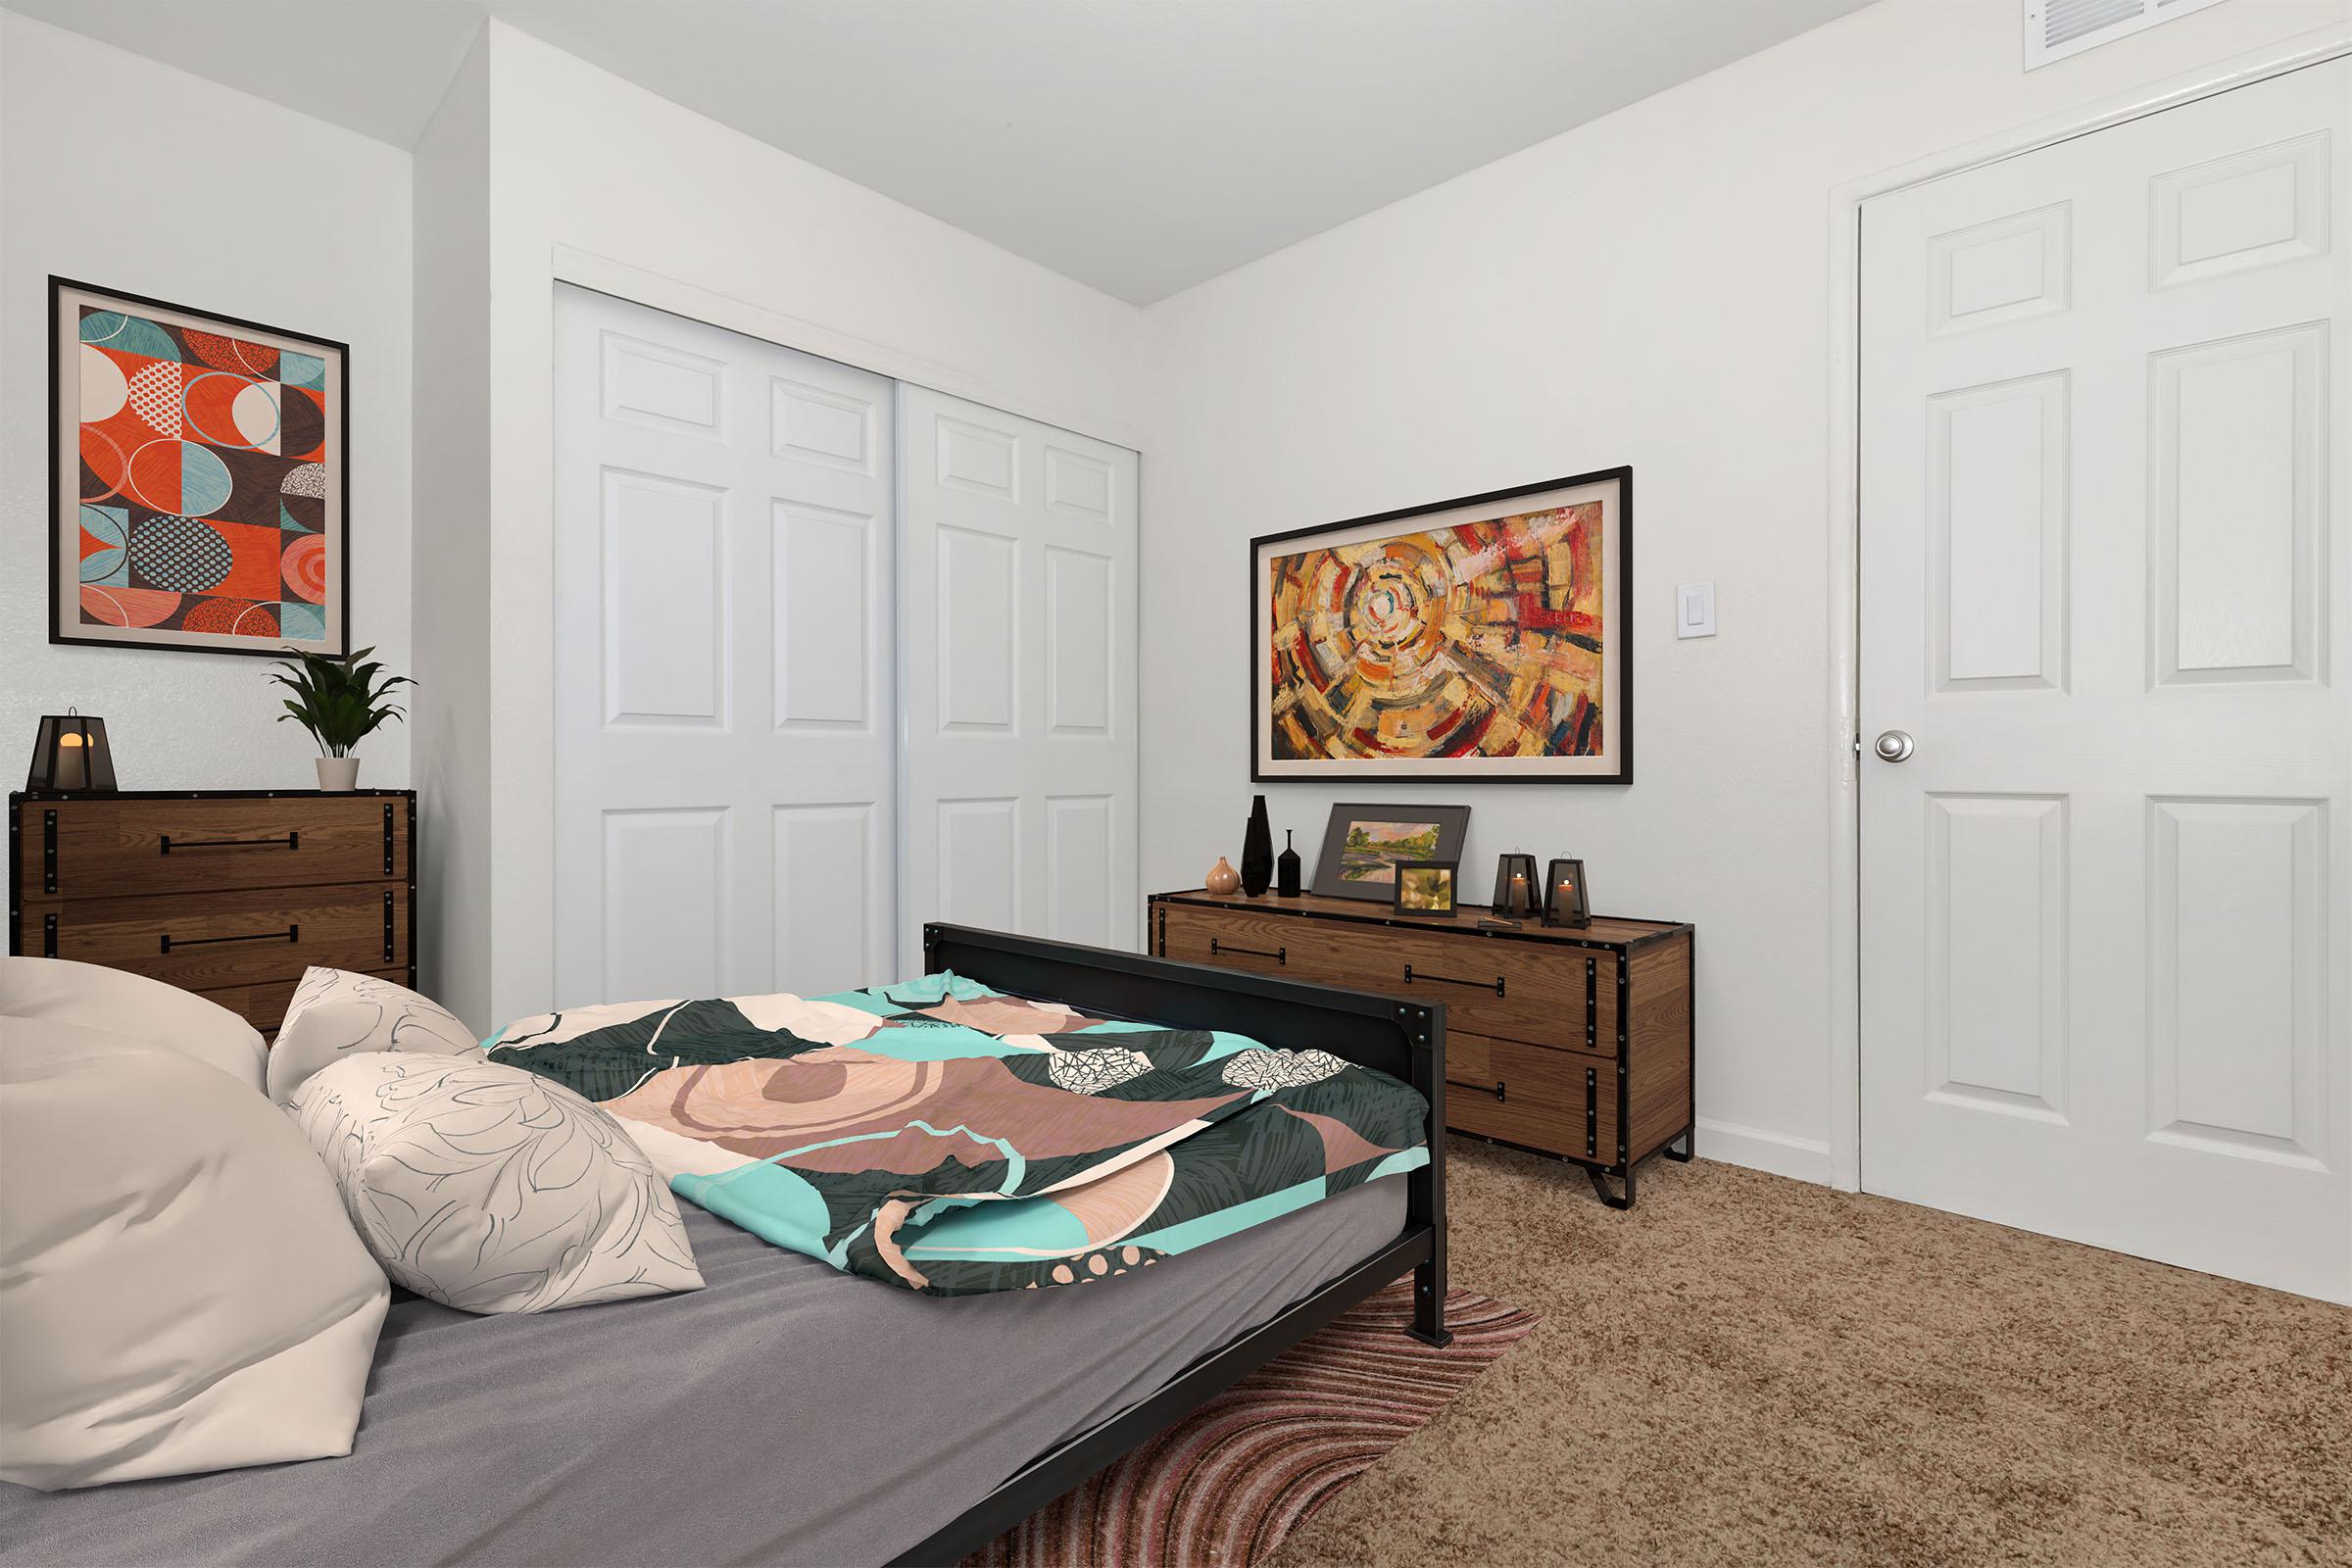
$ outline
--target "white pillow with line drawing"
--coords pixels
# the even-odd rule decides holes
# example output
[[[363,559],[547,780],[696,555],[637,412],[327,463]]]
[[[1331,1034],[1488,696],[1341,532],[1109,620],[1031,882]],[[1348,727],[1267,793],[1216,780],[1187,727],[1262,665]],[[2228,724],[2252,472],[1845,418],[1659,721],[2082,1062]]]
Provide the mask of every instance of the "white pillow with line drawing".
[[[703,1283],[673,1194],[615,1117],[561,1084],[518,1067],[483,1060],[473,1055],[367,1053],[336,1061],[308,1079],[293,1109],[299,1125],[339,1188],[352,1226],[394,1282],[443,1303],[475,1313],[536,1312],[698,1289]]]
[[[411,1053],[483,1059],[480,1044],[455,1015],[425,996],[373,974],[314,966],[307,969],[294,994],[269,1055],[266,1092],[291,1110],[308,1079],[328,1065],[351,1056],[378,1053]]]

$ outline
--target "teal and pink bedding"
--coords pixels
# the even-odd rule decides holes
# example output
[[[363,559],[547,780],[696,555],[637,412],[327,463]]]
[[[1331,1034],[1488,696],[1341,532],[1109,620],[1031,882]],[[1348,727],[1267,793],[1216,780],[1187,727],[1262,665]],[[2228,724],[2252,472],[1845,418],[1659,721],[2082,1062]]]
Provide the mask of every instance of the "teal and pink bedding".
[[[621,1118],[679,1195],[771,1242],[857,1273],[942,1297],[1090,1282],[1142,1268],[1362,1183],[1426,1165],[1426,1100],[1407,1084],[1321,1052],[1277,1050],[1244,1036],[1093,1017],[1060,1004],[1010,997],[968,979],[939,973],[901,985],[804,1000],[790,995],[611,1004],[520,1020],[489,1044],[493,1056],[561,1081]]]

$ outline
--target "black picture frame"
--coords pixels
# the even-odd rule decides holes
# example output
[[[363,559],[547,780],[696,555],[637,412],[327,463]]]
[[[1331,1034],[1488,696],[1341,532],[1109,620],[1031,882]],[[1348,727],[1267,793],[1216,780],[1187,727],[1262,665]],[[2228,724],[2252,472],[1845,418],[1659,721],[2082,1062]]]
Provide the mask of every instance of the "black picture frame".
[[[1410,846],[1413,853],[1393,858],[1458,859],[1471,808],[1467,806],[1433,806],[1341,803],[1331,806],[1311,889],[1317,896],[1393,903],[1394,873],[1347,876],[1349,828],[1358,823],[1433,826],[1437,832],[1428,852],[1422,852],[1417,842]],[[1367,856],[1359,847],[1355,865],[1365,867]]]
[[[1249,740],[1251,782],[1343,781],[1630,785],[1633,781],[1634,713],[1633,548],[1635,515],[1632,466],[1622,466],[1258,536],[1250,540],[1247,595],[1250,631],[1247,641]],[[1271,631],[1264,566],[1270,549],[1346,531],[1396,523],[1567,489],[1612,487],[1615,519],[1608,526],[1614,561],[1604,559],[1602,574],[1610,608],[1600,635],[1603,660],[1614,662],[1615,679],[1603,705],[1603,749],[1597,765],[1581,759],[1454,758],[1272,759],[1269,736],[1260,736],[1270,709]],[[1539,760],[1550,766],[1517,766]]]
[[[1548,927],[1581,929],[1589,926],[1592,918],[1590,893],[1584,860],[1562,858],[1548,861],[1544,887],[1543,924]],[[1572,890],[1572,895],[1564,899],[1560,891],[1564,881]]]
[[[276,659],[292,646],[335,658],[347,658],[353,647],[351,597],[351,350],[343,341],[54,274],[48,275],[48,641],[53,644]],[[79,538],[79,463],[67,461],[63,315],[69,296],[90,296],[113,304],[194,318],[214,327],[279,338],[333,365],[328,427],[333,433],[333,563],[327,591],[333,603],[321,611],[327,635],[318,641],[280,636],[199,641],[216,634],[197,633],[178,639],[110,635],[80,621],[77,597],[70,606],[64,589],[66,541]]]
[[[1392,913],[1400,917],[1451,919],[1459,910],[1459,862],[1455,859],[1422,859],[1395,861],[1396,877],[1392,899]],[[1446,900],[1442,906],[1408,902],[1408,892],[1414,874],[1442,874]]]

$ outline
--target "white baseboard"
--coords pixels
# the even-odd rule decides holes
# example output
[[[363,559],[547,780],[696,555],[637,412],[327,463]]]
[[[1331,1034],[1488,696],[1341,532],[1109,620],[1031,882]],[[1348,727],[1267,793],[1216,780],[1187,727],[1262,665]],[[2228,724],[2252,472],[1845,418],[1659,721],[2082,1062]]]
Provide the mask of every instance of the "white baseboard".
[[[1741,1165],[1795,1179],[1827,1186],[1835,1186],[1832,1154],[1827,1143],[1700,1117],[1696,1125],[1696,1152],[1700,1157]]]

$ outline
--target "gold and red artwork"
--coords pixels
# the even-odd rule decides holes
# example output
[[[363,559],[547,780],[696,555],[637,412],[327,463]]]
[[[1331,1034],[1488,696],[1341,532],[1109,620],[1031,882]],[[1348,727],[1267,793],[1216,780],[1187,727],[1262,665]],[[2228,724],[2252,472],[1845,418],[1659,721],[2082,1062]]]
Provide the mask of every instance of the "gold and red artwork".
[[[1459,776],[1587,777],[1617,781],[1626,760],[1623,736],[1622,539],[1630,475],[1613,473],[1479,503],[1425,510],[1432,526],[1382,527],[1383,518],[1253,543],[1259,641],[1255,776],[1262,778],[1368,775],[1432,776],[1440,768]]]

